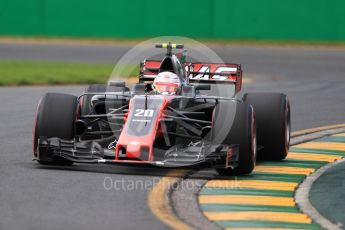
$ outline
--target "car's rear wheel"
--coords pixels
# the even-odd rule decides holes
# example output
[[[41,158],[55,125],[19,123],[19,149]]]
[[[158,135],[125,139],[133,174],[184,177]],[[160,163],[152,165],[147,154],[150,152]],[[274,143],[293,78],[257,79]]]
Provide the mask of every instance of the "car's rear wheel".
[[[71,95],[55,93],[48,93],[44,95],[39,104],[34,126],[33,142],[34,154],[37,158],[39,163],[43,164],[64,165],[70,165],[74,163],[60,157],[54,156],[47,150],[40,149],[38,152],[38,141],[39,137],[50,138],[54,137],[59,138],[66,140],[73,140],[74,136],[75,124],[77,105],[77,97]]]
[[[256,133],[254,112],[252,107],[248,103],[228,101],[220,101],[218,105],[216,106],[214,115],[212,133],[212,142],[216,144],[225,144],[229,145],[234,144],[239,144],[239,158],[238,165],[235,169],[227,168],[216,168],[217,172],[222,175],[237,175],[248,174],[252,172],[255,166],[256,158]]]
[[[286,95],[279,93],[249,93],[244,95],[243,100],[252,105],[255,111],[257,127],[257,139],[258,145],[263,146],[263,149],[258,152],[258,159],[267,160],[282,160],[287,157],[290,141],[291,124],[290,105]]]

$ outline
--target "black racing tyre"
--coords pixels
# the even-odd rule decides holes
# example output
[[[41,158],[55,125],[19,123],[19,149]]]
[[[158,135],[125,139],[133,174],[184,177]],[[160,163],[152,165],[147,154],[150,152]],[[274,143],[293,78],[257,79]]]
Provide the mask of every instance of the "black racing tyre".
[[[60,138],[66,140],[73,140],[74,136],[75,124],[77,105],[77,97],[72,95],[56,93],[48,93],[44,95],[39,104],[34,127],[34,136],[33,140],[34,144],[34,155],[38,158],[38,162],[42,164],[65,165],[70,165],[74,162],[58,157],[54,157],[47,151],[40,150],[38,155],[37,153],[38,145],[38,137],[44,137],[48,138],[55,137]]]
[[[291,124],[290,105],[286,95],[279,93],[248,93],[243,96],[243,100],[252,105],[255,111],[257,130],[257,141],[258,145],[263,146],[263,149],[258,152],[258,159],[263,160],[270,160],[277,161],[285,159],[288,153],[290,141]]]
[[[216,169],[219,174],[228,176],[231,175],[239,175],[248,174],[252,172],[255,166],[256,160],[256,134],[254,113],[253,109],[249,104],[244,102],[224,101],[219,101],[219,103],[216,107],[214,112],[213,127],[211,132],[212,138],[212,142],[215,144],[225,144],[229,145],[234,144],[239,144],[239,160],[238,165],[235,169],[227,168],[218,168]]]

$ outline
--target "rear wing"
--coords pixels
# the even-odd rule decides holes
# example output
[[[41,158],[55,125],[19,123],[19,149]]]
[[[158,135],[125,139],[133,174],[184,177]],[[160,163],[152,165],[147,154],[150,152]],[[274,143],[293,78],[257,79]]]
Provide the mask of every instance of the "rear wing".
[[[242,73],[241,64],[213,63],[186,63],[186,68],[188,79],[189,77],[189,82],[207,83],[212,84],[218,83],[223,84],[235,84],[237,92],[240,91],[242,84]]]
[[[185,65],[186,76],[188,77],[190,83],[199,83],[218,84],[216,83],[225,84],[235,84],[236,92],[240,91],[242,84],[242,69],[240,64],[214,63],[196,63],[186,62]],[[146,60],[140,63],[140,82],[149,81],[153,81],[158,73],[161,61],[157,60]]]

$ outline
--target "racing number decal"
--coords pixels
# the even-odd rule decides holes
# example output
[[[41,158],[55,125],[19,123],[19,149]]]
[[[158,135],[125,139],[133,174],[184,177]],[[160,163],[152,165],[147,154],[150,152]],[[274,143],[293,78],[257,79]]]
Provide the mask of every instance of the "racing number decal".
[[[139,117],[152,117],[154,113],[155,112],[151,109],[143,110],[145,109],[136,109],[135,112],[134,116]]]

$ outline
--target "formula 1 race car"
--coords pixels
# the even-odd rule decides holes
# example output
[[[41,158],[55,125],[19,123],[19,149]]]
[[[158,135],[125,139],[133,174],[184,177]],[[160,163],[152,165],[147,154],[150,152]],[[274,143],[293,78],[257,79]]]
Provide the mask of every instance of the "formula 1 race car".
[[[282,160],[287,156],[290,140],[290,106],[286,95],[279,93],[247,93],[240,99],[238,95],[242,82],[242,69],[240,64],[207,63],[187,62],[185,52],[173,54],[173,49],[184,49],[183,44],[174,44],[168,43],[156,44],[156,48],[164,48],[168,51],[162,60],[145,60],[140,63],[138,82],[129,88],[124,81],[111,81],[107,84],[91,84],[80,97],[58,93],[48,93],[40,100],[34,125],[33,144],[34,159],[41,164],[70,165],[74,163],[149,164],[165,167],[179,167],[205,165],[213,167],[222,175],[232,175],[247,174],[253,171],[257,159],[268,160]]]

